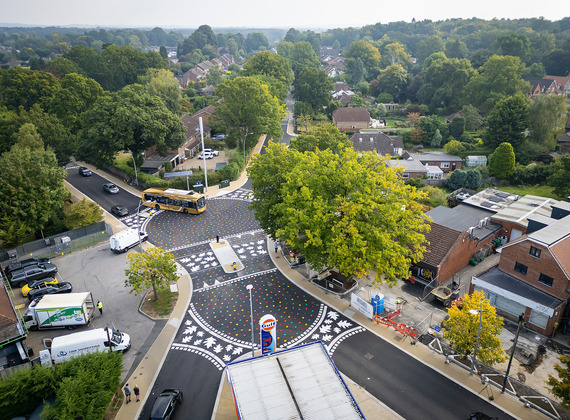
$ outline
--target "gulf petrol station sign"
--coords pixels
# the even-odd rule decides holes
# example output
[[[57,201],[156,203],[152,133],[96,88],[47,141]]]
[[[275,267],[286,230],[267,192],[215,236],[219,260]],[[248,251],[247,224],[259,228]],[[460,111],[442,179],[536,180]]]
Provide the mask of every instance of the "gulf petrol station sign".
[[[260,326],[261,344],[262,354],[271,353],[275,351],[276,347],[276,319],[272,315],[268,314],[262,317],[259,322]]]

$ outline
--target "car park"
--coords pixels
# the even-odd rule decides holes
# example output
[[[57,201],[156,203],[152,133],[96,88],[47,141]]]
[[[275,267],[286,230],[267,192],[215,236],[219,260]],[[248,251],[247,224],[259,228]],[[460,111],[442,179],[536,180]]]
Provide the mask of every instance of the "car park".
[[[11,286],[22,287],[34,280],[43,279],[50,277],[54,277],[57,272],[57,268],[54,264],[48,263],[41,263],[36,265],[25,267],[18,270],[13,271],[7,276]]]
[[[48,284],[44,285],[32,290],[28,294],[28,300],[32,301],[47,294],[71,293],[73,288],[70,282],[62,282],[55,284]]]
[[[86,167],[82,166],[80,166],[78,171],[81,176],[87,177],[92,175],[92,171]]]
[[[196,157],[199,159],[211,159],[213,158],[213,154],[209,152],[203,151]]]
[[[22,296],[26,297],[29,293],[31,291],[39,288],[45,285],[53,284],[57,284],[58,280],[55,278],[48,277],[48,278],[31,281],[31,282],[21,288],[21,290]]]
[[[103,185],[103,190],[108,193],[112,194],[116,194],[119,193],[119,189],[115,184],[111,183],[108,183]]]
[[[212,149],[204,149],[203,153],[204,152],[207,153],[211,153],[213,157],[219,156],[219,151]]]
[[[128,209],[124,206],[118,205],[116,205],[111,208],[111,212],[116,215],[116,216],[121,217],[128,215],[129,213]]]
[[[4,272],[7,277],[11,272],[19,269],[40,264],[51,263],[51,260],[47,258],[29,258],[16,262],[12,263],[5,267]]]
[[[167,388],[169,389],[164,389],[156,399],[151,411],[151,420],[166,420],[171,419],[174,412],[177,406],[182,402],[183,396],[181,389],[171,388]]]

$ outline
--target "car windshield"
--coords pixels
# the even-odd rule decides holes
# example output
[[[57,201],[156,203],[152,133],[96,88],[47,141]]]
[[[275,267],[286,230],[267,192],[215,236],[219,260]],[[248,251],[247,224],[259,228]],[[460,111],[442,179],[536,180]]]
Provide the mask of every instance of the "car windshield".
[[[112,335],[112,339],[111,340],[115,346],[119,345],[121,341],[121,333],[117,331],[113,331]]]

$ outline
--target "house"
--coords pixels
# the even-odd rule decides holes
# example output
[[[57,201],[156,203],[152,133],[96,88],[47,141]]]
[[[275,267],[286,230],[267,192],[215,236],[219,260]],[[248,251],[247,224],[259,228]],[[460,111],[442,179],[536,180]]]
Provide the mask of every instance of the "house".
[[[560,149],[560,153],[562,154],[566,153],[570,153],[570,111],[567,115],[567,117],[565,125],[565,133],[562,134],[558,136],[558,142]]]
[[[494,214],[500,210],[507,207],[521,198],[520,196],[491,188],[486,188],[486,189],[476,194],[464,199],[461,204],[483,209]]]
[[[551,79],[556,81],[557,83],[559,92],[557,93],[563,95],[570,96],[570,76],[553,76],[547,75],[543,77],[545,78],[543,79]]]
[[[209,85],[201,89],[201,92],[203,96],[214,96],[215,91],[216,87],[212,85]]]
[[[487,166],[487,157],[483,155],[471,155],[466,157],[465,162],[467,167],[476,167],[480,165],[485,166]]]
[[[467,265],[474,256],[479,253],[490,254],[493,249],[493,241],[500,232],[501,226],[490,221],[489,213],[481,209],[462,207],[449,208],[444,206],[438,206],[425,214],[431,218],[431,231],[425,235],[427,250],[422,260],[412,265],[410,269],[412,274],[413,280],[425,284],[433,283],[434,287],[449,282],[455,273]]]
[[[390,137],[381,132],[362,132],[362,131],[352,135],[349,140],[353,143],[354,150],[359,153],[368,152],[373,152],[381,156],[389,155],[392,156],[401,156],[403,151],[404,144],[402,139],[397,137]]]
[[[403,170],[402,171],[401,175],[403,179],[418,178],[422,178],[426,177],[428,173],[428,169],[418,161],[410,158],[408,159],[393,159],[386,161],[387,165],[393,168],[399,169]]]
[[[463,112],[459,111],[449,115],[446,117],[445,118],[445,122],[446,124],[450,124],[456,116],[460,116],[462,117],[464,116]]]
[[[333,116],[333,125],[339,129],[339,131],[357,131],[357,130],[369,128],[370,124],[370,113],[364,108],[354,108],[351,107],[347,108],[340,108],[334,111]]]
[[[534,78],[523,79],[527,81],[531,84],[531,90],[529,94],[529,98],[533,98],[541,94],[556,95],[560,94],[560,88],[557,82],[553,79],[549,79],[541,78],[542,79]]]
[[[409,157],[419,161],[424,165],[434,166],[438,166],[444,173],[448,173],[456,169],[461,169],[463,164],[463,160],[459,157],[454,155],[449,155],[445,153],[441,152],[425,152],[417,154],[409,154]],[[408,155],[404,154],[404,158]]]
[[[515,319],[522,313],[527,321],[527,327],[544,335],[549,336],[554,333],[557,327],[567,316],[568,307],[567,303],[570,296],[568,285],[570,278],[570,204],[563,202],[552,207],[551,218],[540,218],[543,226],[535,225],[537,229],[501,247],[499,264],[482,274],[472,278],[471,292],[475,290],[481,290],[496,308],[498,313],[508,318]]]

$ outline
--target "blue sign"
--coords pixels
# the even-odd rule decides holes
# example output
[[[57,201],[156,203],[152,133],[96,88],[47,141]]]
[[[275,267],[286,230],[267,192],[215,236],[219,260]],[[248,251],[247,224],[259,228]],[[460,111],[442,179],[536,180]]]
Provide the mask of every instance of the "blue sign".
[[[271,315],[265,315],[259,320],[260,325],[262,354],[271,353],[275,351],[276,345],[276,319]]]
[[[196,181],[196,185],[202,185],[202,181]]]

